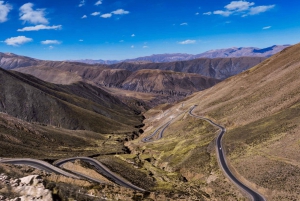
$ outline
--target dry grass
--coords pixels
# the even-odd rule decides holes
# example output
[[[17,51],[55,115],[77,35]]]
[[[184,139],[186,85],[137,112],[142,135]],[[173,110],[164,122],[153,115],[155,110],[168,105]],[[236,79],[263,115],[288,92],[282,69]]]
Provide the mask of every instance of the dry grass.
[[[224,141],[231,168],[238,177],[249,186],[259,190],[269,200],[300,200],[299,176],[300,166],[300,145],[299,141],[300,135],[299,115],[300,111],[300,82],[299,78],[300,72],[300,45],[298,44],[270,58],[253,68],[239,75],[232,77],[209,89],[195,94],[184,102],[184,110],[196,104],[198,105],[194,112],[199,115],[207,116],[228,129]],[[207,140],[196,137],[194,133],[201,133],[201,124],[194,128],[189,119],[179,120],[169,128],[163,140],[143,145],[137,141],[135,145],[129,145],[134,151],[153,155],[153,164],[158,164],[157,168],[171,173],[183,167],[184,172],[196,172],[201,176],[197,177],[193,174],[187,174],[201,184],[208,175],[212,174],[211,170],[217,173],[218,179],[208,185],[211,190],[209,194],[213,195],[217,192],[221,192],[223,177],[211,152],[204,153],[203,147],[210,147]],[[174,115],[179,114],[182,102],[170,108],[155,108],[146,113],[146,135],[151,133],[155,128]],[[237,200],[233,196],[225,197],[223,193],[216,200]],[[223,187],[228,188],[226,192],[237,192],[234,187],[229,190],[230,182],[226,181]],[[197,167],[202,163],[201,168],[193,169],[193,163]],[[192,165],[182,166],[186,162]],[[193,160],[186,160],[189,156]],[[176,158],[175,153],[181,156]],[[196,153],[195,158],[192,153]],[[194,152],[190,150],[198,150]]]
[[[123,153],[124,145],[119,141],[129,137],[124,134],[101,134],[89,131],[83,131],[77,130],[77,131],[54,127],[55,126],[45,126],[37,124],[32,124],[10,116],[6,114],[0,113],[0,157],[23,157],[47,159],[54,159],[72,156],[86,156],[100,154]]]
[[[243,196],[235,188],[222,174],[218,167],[214,149],[214,140],[218,130],[205,121],[191,117],[186,113],[176,116],[188,108],[179,106],[175,108],[166,105],[149,111],[146,115],[152,117],[146,120],[148,128],[143,136],[147,136],[167,120],[160,111],[163,110],[166,114],[172,114],[175,120],[166,130],[163,138],[157,141],[145,144],[137,140],[133,142],[128,142],[127,144],[139,160],[140,167],[151,173],[152,177],[154,177],[157,183],[154,189],[157,193],[165,195],[175,200],[180,198],[184,200],[223,200],[243,200]],[[156,114],[155,117],[150,115]],[[173,195],[169,196],[172,191]]]

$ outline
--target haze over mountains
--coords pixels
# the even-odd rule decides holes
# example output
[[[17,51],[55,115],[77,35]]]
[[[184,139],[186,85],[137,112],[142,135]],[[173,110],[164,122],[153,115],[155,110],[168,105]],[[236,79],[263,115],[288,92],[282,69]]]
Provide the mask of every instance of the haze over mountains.
[[[199,58],[222,58],[245,57],[269,57],[281,51],[290,45],[275,45],[270,47],[265,48],[245,47],[235,47],[223,49],[210,50],[203,53],[192,55],[194,54],[173,53],[175,54],[155,54],[150,56],[140,57],[134,59],[118,60],[93,60],[89,59],[81,60],[73,60],[76,61],[91,64],[113,64],[123,62],[151,62],[158,63],[167,62],[182,61],[191,60]]]

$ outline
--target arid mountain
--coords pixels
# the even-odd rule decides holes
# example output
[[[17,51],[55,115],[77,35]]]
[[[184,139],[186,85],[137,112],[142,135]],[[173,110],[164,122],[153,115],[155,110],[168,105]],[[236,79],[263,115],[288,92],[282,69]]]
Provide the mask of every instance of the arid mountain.
[[[167,177],[169,182],[179,190],[195,195],[192,189],[196,189],[199,194],[214,200],[239,200],[243,197],[229,180],[226,180],[218,166],[215,153],[215,143],[216,129],[203,120],[194,118],[183,112],[195,105],[197,106],[193,113],[197,115],[209,118],[226,128],[225,139],[223,139],[223,148],[226,154],[230,169],[242,182],[261,193],[268,200],[276,201],[287,200],[300,200],[299,192],[300,170],[300,149],[299,145],[300,133],[300,55],[300,43],[275,55],[256,66],[238,75],[231,77],[209,89],[194,94],[181,103],[173,105],[162,105],[149,111],[145,114],[146,118],[145,136],[150,135],[154,130],[168,121],[175,118],[165,132],[162,139],[151,143],[141,143],[139,138],[133,143],[127,143],[131,150],[137,154],[139,158],[146,158],[148,162],[144,161],[146,169],[152,172],[155,177]],[[184,177],[186,182],[182,184],[174,175]],[[162,181],[161,188],[168,188]],[[226,189],[225,193],[222,189]]]
[[[183,54],[179,53],[171,54],[155,54],[150,56],[140,57],[139,58],[123,60],[122,62],[137,61],[145,61],[157,63],[170,62],[179,61],[183,61],[192,60],[200,58],[224,58],[247,57],[269,57],[281,51],[287,47],[291,46],[289,45],[276,45],[269,47],[265,48],[245,47],[236,47],[221,49],[212,50],[202,53],[194,55],[192,54]]]
[[[198,74],[182,73],[170,71],[152,70],[140,70],[133,73],[122,83],[122,88],[128,90],[152,93],[166,94],[172,96],[185,96],[194,92],[198,91],[203,90],[212,86],[219,82],[219,81],[215,79],[202,76]]]
[[[269,47],[265,48],[245,47],[241,47],[239,48],[235,47],[223,49],[212,50],[199,54],[195,55],[195,58],[224,58],[243,57],[269,57],[277,53],[290,46],[291,45],[276,45]]]
[[[99,60],[88,59],[85,59],[81,60],[67,60],[70,62],[79,62],[89,64],[106,64],[108,65],[118,63],[121,61],[117,60],[103,60],[99,59]]]
[[[0,67],[4,69],[9,70],[13,69],[18,68],[33,66],[46,66],[51,67],[70,66],[89,66],[88,64],[72,62],[62,61],[52,61],[40,60],[28,57],[18,55],[11,53],[1,53],[0,51]],[[104,65],[94,65],[97,66],[106,66]]]
[[[135,71],[143,69],[152,69],[169,70],[186,73],[196,73],[208,77],[219,79],[225,79],[233,75],[235,75],[256,65],[264,60],[264,57],[251,57],[229,58],[223,58],[209,59],[205,58],[186,61],[181,61],[165,63],[153,63],[145,61],[130,61],[109,65],[99,64],[91,65],[78,62],[48,61],[38,60],[13,54],[5,54],[1,53],[2,57],[0,61],[0,66],[5,69],[14,69],[18,68],[18,71],[33,74],[29,71],[35,71],[33,75],[37,75],[43,72],[31,68],[26,70],[19,68],[31,67],[35,66],[44,69],[48,67],[48,71],[51,68],[55,68],[61,70],[75,73],[82,77],[94,76],[99,74],[99,69],[104,73],[117,75],[110,78],[114,80],[117,79],[114,84],[116,86],[120,83],[121,73],[127,73],[123,71],[109,72],[109,70],[104,71],[102,70],[111,68],[116,69],[124,69],[128,71]],[[56,83],[68,84],[79,79],[78,77],[73,77],[68,73],[60,74],[56,81],[51,81],[56,73],[50,71],[48,75],[44,74],[39,78]],[[88,69],[86,73],[83,69]],[[108,83],[106,79],[103,83]],[[65,79],[64,83],[61,82]]]
[[[140,57],[132,59],[120,60],[93,60],[89,59],[83,60],[75,60],[73,61],[91,64],[113,64],[125,62],[138,62],[136,61],[144,62],[148,62],[161,63],[165,62],[184,61],[191,60],[199,58],[222,58],[245,57],[269,57],[281,51],[290,45],[275,45],[270,47],[265,48],[245,47],[236,47],[221,49],[212,50],[202,53],[194,55],[192,54],[175,53],[171,54],[155,54],[148,56]]]
[[[172,54],[154,54],[149,56],[134,58],[136,59],[129,59],[121,61],[118,63],[123,62],[142,61],[146,61],[156,63],[168,62],[181,61],[190,60],[195,59],[195,55],[189,54],[178,53],[174,53]]]
[[[1,53],[0,51],[0,66],[5,69],[12,69],[22,67],[37,65],[40,61],[41,60],[34,59],[29,57],[21,56],[11,53]]]
[[[161,63],[179,61],[184,61],[196,59],[201,58],[222,58],[245,57],[269,57],[277,53],[290,46],[291,45],[275,45],[270,47],[265,48],[247,47],[235,47],[223,49],[211,50],[204,52],[200,54],[185,54],[181,53],[167,54],[154,54],[149,56],[134,58],[136,59],[116,60],[94,60],[90,59],[78,60],[74,60],[72,61],[85,63],[90,64],[113,64],[125,62],[146,62]]]
[[[135,71],[143,69],[151,69],[170,70],[178,72],[191,73],[196,73],[204,76],[213,78],[218,79],[225,79],[229,77],[240,73],[258,64],[267,58],[261,57],[242,57],[238,58],[220,58],[212,59],[204,58],[187,61],[181,61],[165,63],[149,63],[143,64],[125,63],[127,62],[116,64],[108,66],[115,69],[125,69],[129,71]]]
[[[202,76],[198,74],[183,73],[171,71],[151,70],[142,70],[134,72],[121,69],[112,69],[90,66],[69,66],[63,65],[58,67],[38,66],[29,67],[14,69],[20,72],[30,74],[48,82],[59,84],[70,84],[78,81],[82,81],[93,84],[96,86],[105,87],[111,87],[120,89],[147,93],[151,93],[169,96],[169,99],[177,100],[193,93],[197,91],[203,90],[212,86],[219,82],[219,80]]]
[[[142,117],[138,115],[131,109],[119,100],[105,91],[98,87],[93,86],[83,82],[78,82],[71,85],[56,85],[45,82],[32,76],[15,72],[10,72],[0,68],[0,78],[1,82],[0,89],[0,111],[29,122],[37,122],[41,123],[69,129],[89,130],[101,133],[122,132],[128,132],[141,123]]]

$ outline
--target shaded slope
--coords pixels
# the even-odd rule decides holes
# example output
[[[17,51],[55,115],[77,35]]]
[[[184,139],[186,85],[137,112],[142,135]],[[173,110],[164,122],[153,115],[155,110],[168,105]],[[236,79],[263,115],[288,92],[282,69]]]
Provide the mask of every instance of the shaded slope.
[[[102,153],[102,154],[119,153],[123,153],[124,146],[121,142],[115,141],[121,138],[126,138],[126,135],[113,135],[109,134],[107,135],[85,130],[72,130],[60,128],[54,126],[48,125],[47,126],[39,123],[30,123],[0,112],[0,157],[13,157],[11,158],[20,157],[30,158],[51,159],[63,158],[82,155],[87,156]]]
[[[70,86],[63,86],[47,83],[28,75],[10,72],[0,69],[1,84],[0,97],[0,111],[4,112],[24,120],[29,121],[37,122],[59,126],[70,129],[81,129],[90,130],[103,133],[116,132],[121,132],[130,131],[130,126],[138,125],[141,118],[128,108],[123,103],[102,90],[88,85],[84,83]],[[83,87],[85,91],[84,94],[81,93]]]

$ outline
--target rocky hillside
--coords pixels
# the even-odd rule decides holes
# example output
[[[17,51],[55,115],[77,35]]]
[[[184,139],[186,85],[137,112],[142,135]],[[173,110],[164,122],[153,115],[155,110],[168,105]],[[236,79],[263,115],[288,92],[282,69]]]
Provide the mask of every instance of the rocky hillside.
[[[238,58],[222,58],[210,59],[206,58],[198,59],[187,61],[181,61],[165,63],[148,63],[144,64],[126,63],[121,63],[108,66],[114,69],[125,69],[129,71],[135,71],[143,69],[153,69],[166,70],[170,70],[178,72],[190,73],[194,73],[213,78],[218,79],[225,79],[229,77],[240,73],[258,64],[266,59],[262,57],[242,57]]]
[[[229,180],[224,179],[223,173],[218,167],[215,152],[215,143],[216,129],[206,122],[192,117],[186,113],[180,114],[194,105],[198,105],[194,111],[197,115],[207,117],[226,128],[225,138],[223,144],[229,165],[235,175],[245,184],[258,191],[268,200],[280,201],[285,200],[299,200],[300,160],[299,142],[300,136],[300,103],[300,82],[299,78],[300,70],[300,44],[290,47],[266,60],[257,66],[224,81],[207,90],[193,94],[190,98],[176,105],[160,106],[149,111],[145,114],[146,118],[145,137],[169,119],[175,119],[166,130],[163,139],[148,144],[142,143],[138,140],[127,145],[141,158],[147,158],[144,162],[146,169],[151,170],[154,176],[162,175],[161,171],[165,171],[165,176],[180,190],[196,188],[200,194],[211,199],[222,200],[239,200],[243,197]],[[184,177],[188,183],[182,184],[170,174]],[[149,165],[149,160],[156,170]],[[199,187],[197,181],[201,181]],[[223,189],[227,189],[224,193]]]

